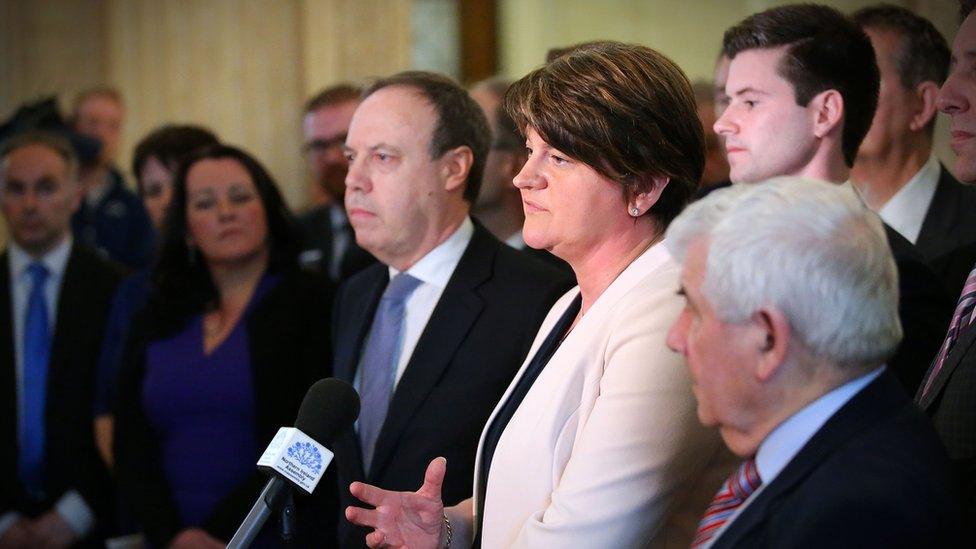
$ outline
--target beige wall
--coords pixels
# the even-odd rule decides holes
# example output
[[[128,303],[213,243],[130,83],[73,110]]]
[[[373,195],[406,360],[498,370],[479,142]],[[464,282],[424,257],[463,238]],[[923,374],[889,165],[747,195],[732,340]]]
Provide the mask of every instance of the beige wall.
[[[596,39],[611,39],[644,44],[659,50],[677,62],[692,79],[710,79],[724,30],[752,13],[773,6],[792,3],[785,0],[576,0],[499,0],[500,65],[505,76],[516,79],[542,64],[548,49]],[[885,0],[891,3],[904,6],[932,20],[950,42],[956,31],[957,0]],[[948,126],[944,115],[939,115],[936,149],[939,156],[951,162],[952,154],[948,147]],[[847,12],[878,3],[882,0],[816,0]]]
[[[45,95],[57,94],[66,110],[75,92],[101,83],[117,86],[125,95],[128,107],[120,165],[127,170],[133,145],[151,129],[166,122],[193,122],[211,127],[226,141],[252,151],[273,173],[290,203],[298,207],[306,202],[305,173],[300,151],[301,104],[310,94],[335,81],[387,74],[410,65],[410,0],[0,0],[0,118],[7,118],[20,103]]]

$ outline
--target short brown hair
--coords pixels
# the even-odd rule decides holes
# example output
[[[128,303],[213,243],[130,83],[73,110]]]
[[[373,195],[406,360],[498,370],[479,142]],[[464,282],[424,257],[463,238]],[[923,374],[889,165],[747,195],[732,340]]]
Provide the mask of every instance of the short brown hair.
[[[378,80],[369,87],[363,95],[363,99],[383,88],[399,86],[415,89],[432,106],[437,114],[437,119],[431,140],[429,152],[434,159],[439,158],[448,151],[455,148],[465,146],[472,151],[473,161],[466,180],[463,196],[465,200],[472,204],[476,201],[480,187],[491,138],[491,133],[486,116],[480,107],[465,89],[446,76],[424,71],[406,71]]]
[[[506,97],[506,109],[523,132],[530,126],[550,145],[620,184],[625,199],[650,188],[654,177],[668,177],[670,181],[658,201],[649,211],[664,228],[680,213],[697,187],[704,168],[705,142],[690,82],[680,68],[663,54],[644,46],[605,41],[586,44],[564,54],[513,84]]]
[[[322,108],[360,100],[362,93],[362,88],[350,83],[341,83],[326,88],[315,94],[305,103],[304,114],[313,112]]]
[[[57,154],[64,161],[68,180],[73,182],[76,178],[78,167],[78,158],[69,140],[60,134],[37,130],[31,130],[14,136],[0,143],[0,168],[11,153],[16,150],[31,145],[38,145],[46,147]]]
[[[219,143],[215,134],[206,128],[194,125],[166,125],[154,130],[143,138],[137,145],[133,153],[132,174],[136,178],[137,188],[141,195],[144,191],[144,183],[141,178],[143,169],[150,158],[155,158],[169,170],[175,174],[183,160],[199,149]]]

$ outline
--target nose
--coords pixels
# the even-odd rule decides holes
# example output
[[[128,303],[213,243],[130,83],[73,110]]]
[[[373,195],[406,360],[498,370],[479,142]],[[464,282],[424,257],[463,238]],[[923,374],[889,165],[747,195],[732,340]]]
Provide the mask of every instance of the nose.
[[[727,106],[713,125],[713,129],[715,133],[724,136],[733,133],[734,129],[734,126],[732,122],[732,116],[730,115],[731,109]]]
[[[38,198],[36,193],[32,190],[27,190],[23,195],[23,205],[24,209],[32,211],[36,210],[38,205]]]
[[[370,182],[367,173],[367,169],[365,165],[365,159],[361,156],[348,161],[348,167],[345,182],[347,190],[352,190],[362,192],[368,192],[371,188]]]
[[[236,214],[236,207],[232,202],[229,197],[225,196],[218,200],[217,207],[218,219],[223,220],[227,220],[233,218]]]
[[[686,311],[682,313],[670,328],[666,337],[666,344],[671,350],[682,355],[686,355],[686,339],[688,320]]]
[[[962,89],[962,84],[959,72],[954,69],[949,75],[939,92],[936,105],[940,111],[951,116],[951,115],[968,111],[969,107],[969,101]]]
[[[545,186],[543,178],[539,175],[537,165],[537,158],[530,156],[526,161],[520,170],[513,179],[513,183],[515,187],[521,190],[535,189],[539,189]]]

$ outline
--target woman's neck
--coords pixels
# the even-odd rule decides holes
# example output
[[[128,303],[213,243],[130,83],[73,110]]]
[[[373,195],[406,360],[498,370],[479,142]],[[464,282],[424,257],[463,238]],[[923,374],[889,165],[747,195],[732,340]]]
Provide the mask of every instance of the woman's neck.
[[[220,264],[211,264],[209,268],[218,296],[217,308],[225,313],[242,310],[251,298],[268,265],[268,254],[264,252],[244,262],[226,265]]]
[[[580,315],[584,315],[600,296],[627,267],[650,247],[662,239],[662,231],[656,229],[652,230],[644,224],[653,222],[649,219],[643,219],[625,233],[616,238],[608,238],[578,258],[571,258],[567,260],[573,268],[581,291],[582,303]]]

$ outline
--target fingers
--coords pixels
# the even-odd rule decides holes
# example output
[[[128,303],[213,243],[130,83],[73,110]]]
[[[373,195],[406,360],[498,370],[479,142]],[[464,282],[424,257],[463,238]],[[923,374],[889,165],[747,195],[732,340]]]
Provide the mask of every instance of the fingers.
[[[368,547],[373,548],[379,548],[384,546],[385,542],[385,536],[382,532],[378,531],[373,531],[366,536],[365,540]]]
[[[440,500],[443,481],[446,474],[446,459],[442,457],[437,457],[429,464],[425,474],[424,484],[418,492],[419,495]]]
[[[395,495],[395,493],[381,488],[360,482],[353,482],[350,486],[350,493],[359,500],[376,507],[382,504],[391,496]]]
[[[346,518],[352,523],[361,526],[375,528],[379,526],[380,516],[378,511],[365,509],[352,506],[348,506],[345,511]]]

